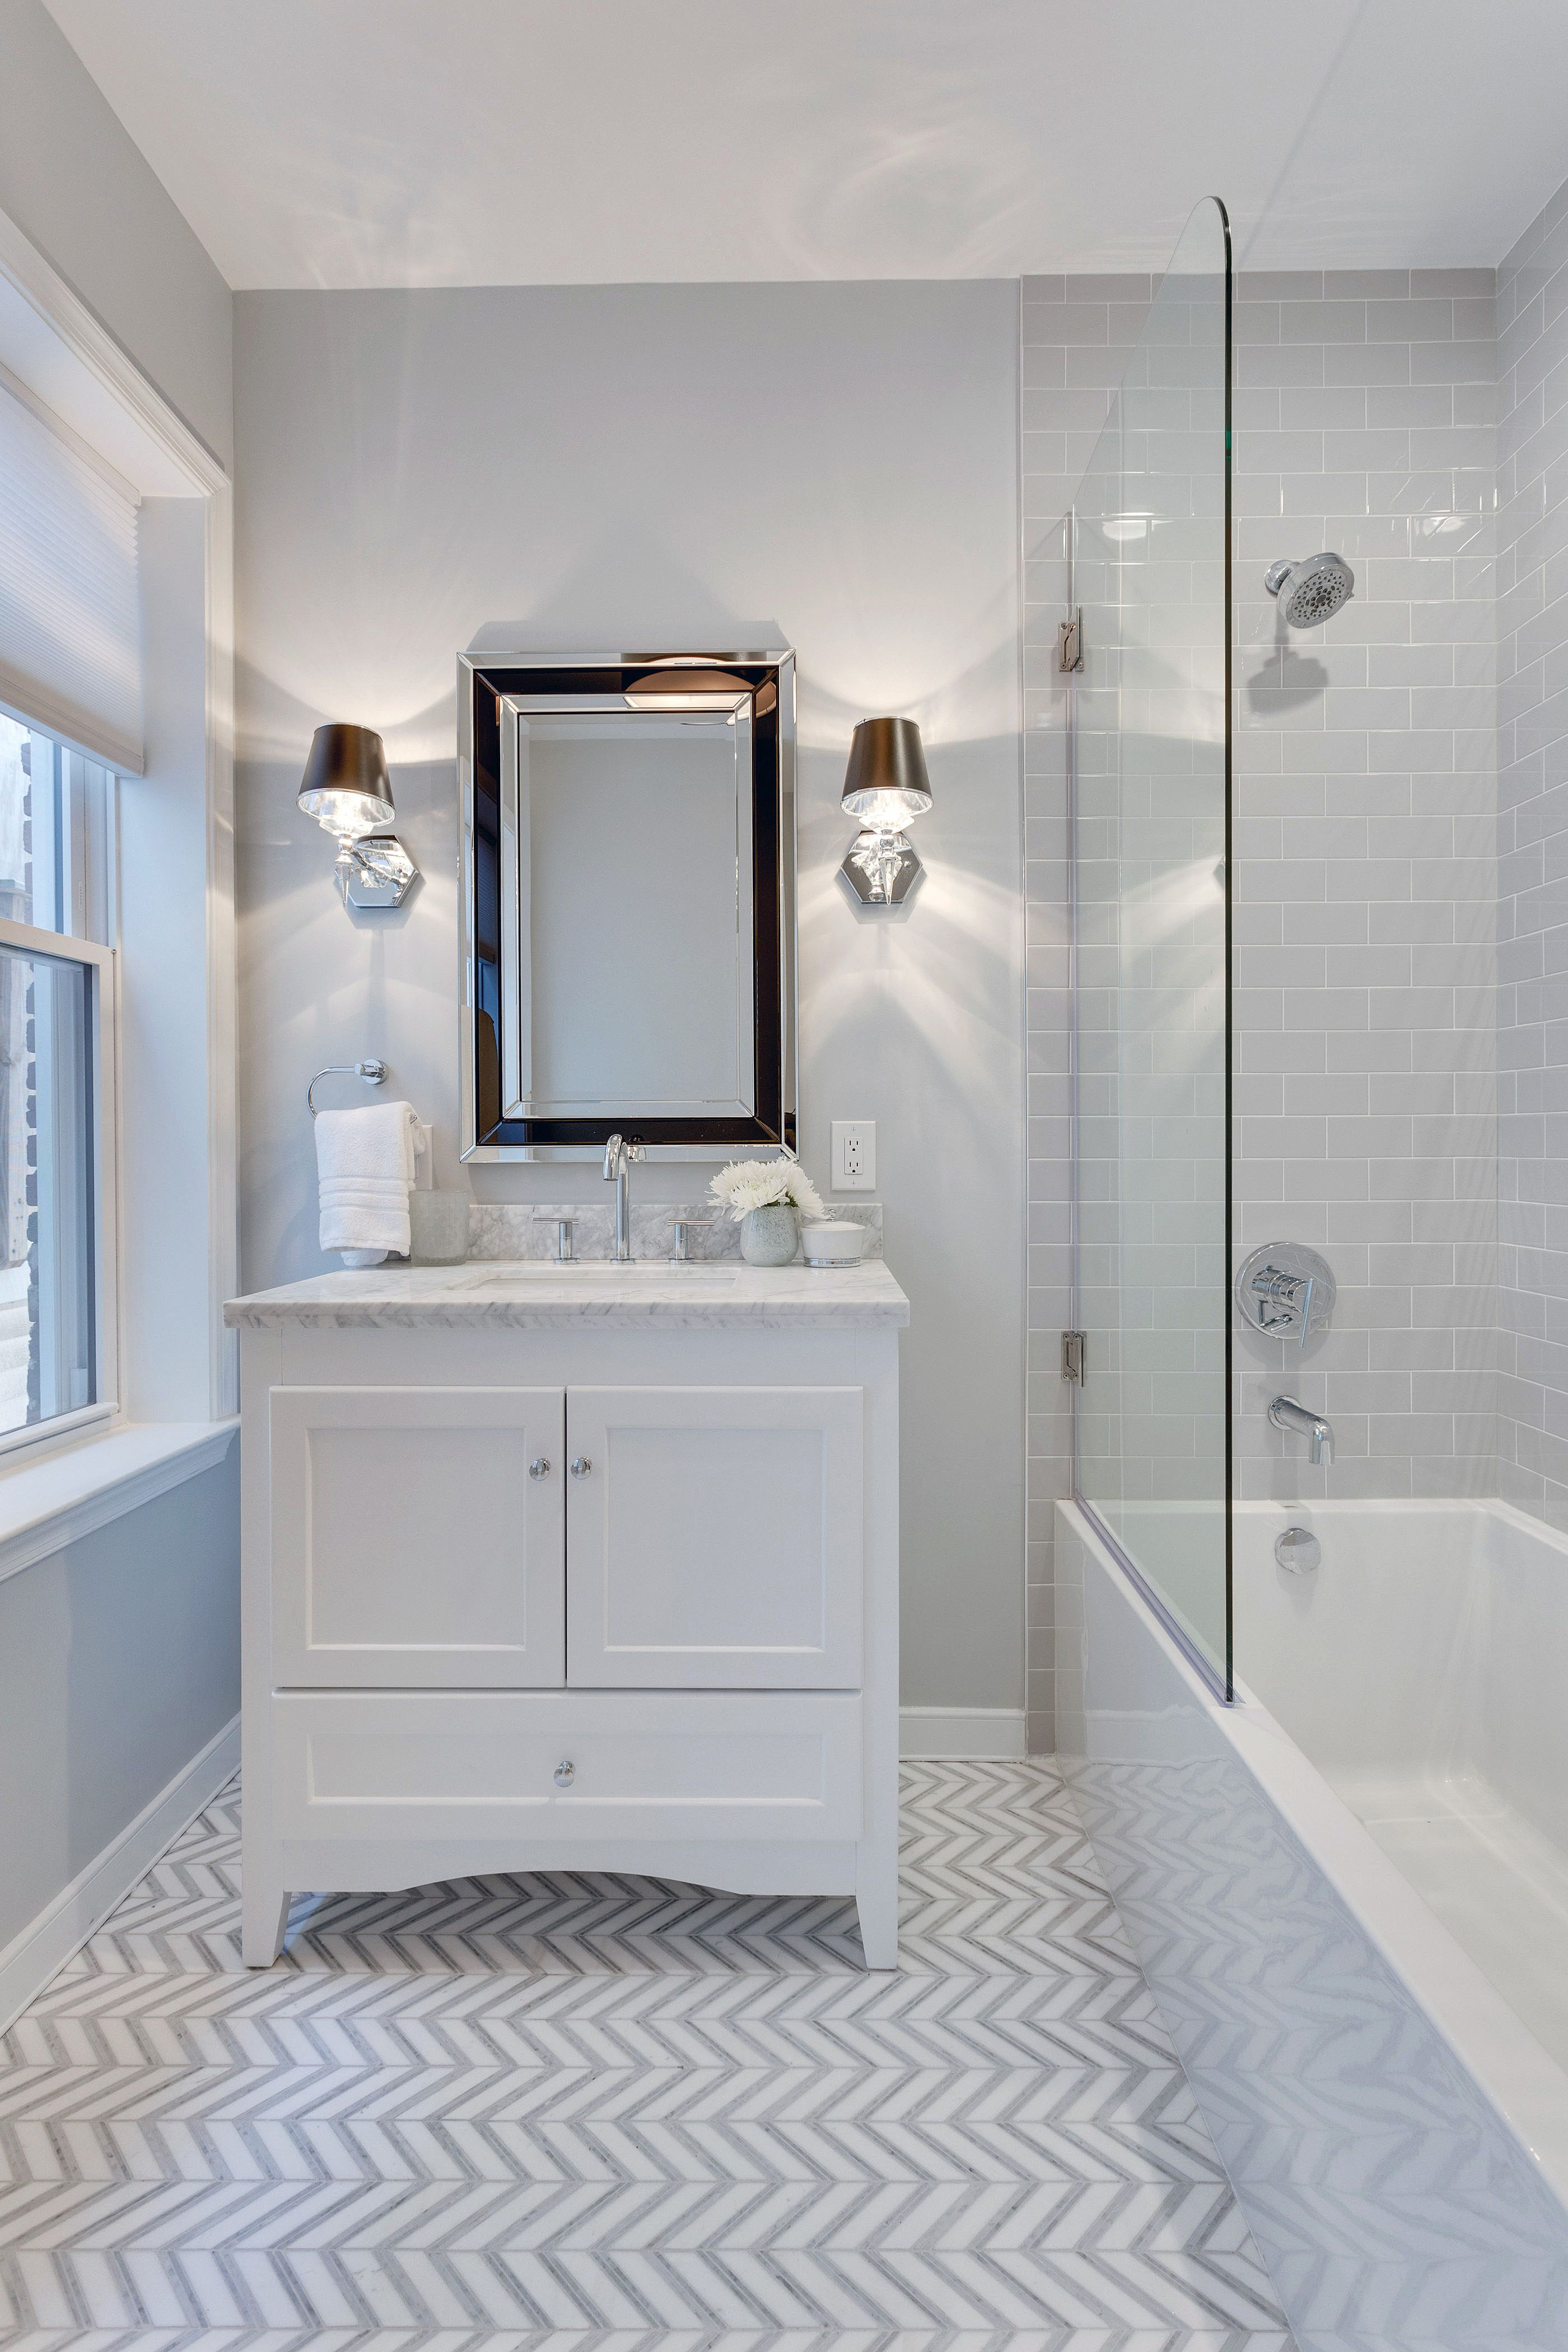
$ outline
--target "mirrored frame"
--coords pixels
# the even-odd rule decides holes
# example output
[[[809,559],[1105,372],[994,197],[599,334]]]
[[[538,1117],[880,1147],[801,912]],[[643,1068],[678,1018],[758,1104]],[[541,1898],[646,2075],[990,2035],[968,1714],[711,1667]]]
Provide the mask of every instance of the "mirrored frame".
[[[616,1130],[642,1144],[649,1158],[705,1160],[796,1149],[795,923],[794,653],[784,649],[749,653],[466,654],[459,656],[459,872],[462,922],[462,1157],[480,1160],[594,1159]],[[617,1099],[544,1100],[533,1093],[527,959],[530,914],[528,830],[521,821],[523,734],[552,721],[613,728],[623,716],[627,724],[722,725],[734,745],[736,919],[742,948],[733,973],[737,1048],[733,1091],[661,1099],[658,1088]],[[654,672],[704,672],[702,692],[684,692],[662,713],[648,681]]]

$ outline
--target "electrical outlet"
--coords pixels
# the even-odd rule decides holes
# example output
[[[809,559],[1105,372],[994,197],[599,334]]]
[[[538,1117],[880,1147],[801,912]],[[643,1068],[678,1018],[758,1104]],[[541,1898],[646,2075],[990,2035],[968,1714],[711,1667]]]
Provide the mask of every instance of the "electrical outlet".
[[[876,1122],[868,1120],[834,1120],[831,1124],[832,1190],[838,1191],[869,1191],[876,1187]]]

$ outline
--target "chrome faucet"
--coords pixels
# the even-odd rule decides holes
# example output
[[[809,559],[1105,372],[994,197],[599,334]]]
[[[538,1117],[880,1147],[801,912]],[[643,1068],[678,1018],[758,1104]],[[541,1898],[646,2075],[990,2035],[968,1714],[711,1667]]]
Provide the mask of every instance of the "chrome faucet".
[[[1316,1414],[1294,1398],[1282,1395],[1273,1399],[1268,1407],[1268,1419],[1275,1427],[1306,1435],[1310,1439],[1310,1461],[1314,1465],[1334,1462],[1334,1435],[1331,1423],[1324,1417]]]
[[[616,1183],[616,1234],[614,1257],[616,1263],[626,1263],[631,1260],[630,1223],[629,1165],[644,1158],[644,1150],[640,1144],[628,1141],[617,1131],[610,1136],[606,1143],[603,1172],[605,1180]]]

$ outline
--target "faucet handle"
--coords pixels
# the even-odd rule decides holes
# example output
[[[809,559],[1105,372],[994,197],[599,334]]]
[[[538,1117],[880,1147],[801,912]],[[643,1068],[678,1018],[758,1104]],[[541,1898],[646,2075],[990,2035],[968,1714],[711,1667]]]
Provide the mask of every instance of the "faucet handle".
[[[1295,1339],[1303,1355],[1310,1338],[1329,1328],[1336,1301],[1336,1286],[1331,1269],[1319,1253],[1300,1243],[1274,1242],[1253,1250],[1237,1271],[1235,1286],[1236,1301],[1246,1321],[1267,1339],[1277,1340]]]
[[[687,1262],[690,1255],[689,1242],[690,1234],[710,1229],[715,1221],[712,1217],[700,1218],[677,1215],[672,1220],[672,1246],[670,1259],[671,1264]]]

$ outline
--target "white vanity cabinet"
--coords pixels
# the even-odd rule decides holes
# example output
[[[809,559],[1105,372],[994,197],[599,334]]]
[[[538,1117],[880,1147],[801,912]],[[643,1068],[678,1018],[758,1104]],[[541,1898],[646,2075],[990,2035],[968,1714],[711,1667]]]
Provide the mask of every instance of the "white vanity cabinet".
[[[897,1341],[908,1304],[881,1264],[826,1275],[798,1268],[689,1274],[472,1265],[333,1275],[231,1305],[242,1338],[245,1626],[244,1940],[251,1966],[276,1958],[289,1894],[398,1887],[470,1874],[571,1867],[633,1871],[757,1894],[854,1894],[868,1966],[895,1965],[897,1829]]]

